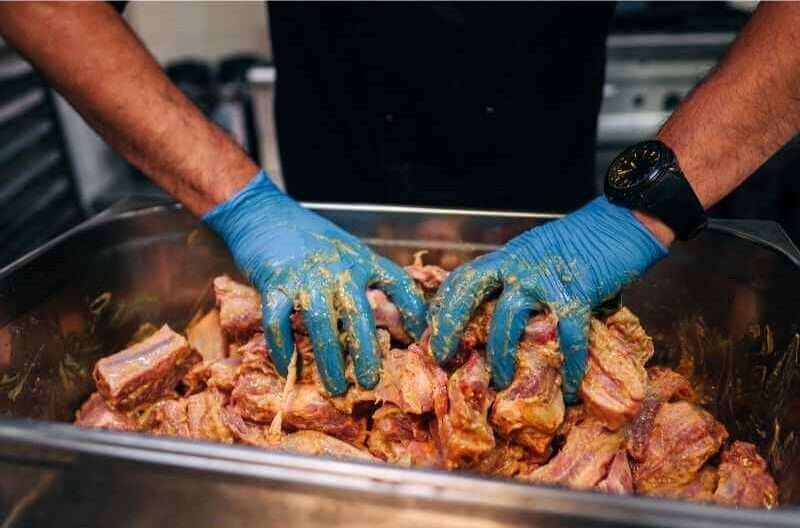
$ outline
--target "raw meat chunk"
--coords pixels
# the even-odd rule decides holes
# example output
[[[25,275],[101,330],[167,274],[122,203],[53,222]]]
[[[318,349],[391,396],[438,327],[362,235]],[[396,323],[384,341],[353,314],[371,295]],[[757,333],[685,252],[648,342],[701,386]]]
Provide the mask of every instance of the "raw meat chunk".
[[[140,405],[158,400],[168,392],[172,391],[188,370],[200,360],[199,354],[193,352],[185,338],[164,325],[161,329],[146,339],[122,351],[99,360],[94,368],[94,377],[98,391],[112,408],[119,410],[130,410]]]
[[[692,399],[694,394],[687,379],[666,367],[653,367],[648,370],[648,382],[646,394],[638,414],[628,426],[626,431],[628,452],[634,460],[640,461],[645,457],[644,452],[652,431],[655,418],[659,409],[663,403],[677,400]]]
[[[422,264],[421,257],[414,264],[404,267],[408,273],[420,287],[424,294],[426,299],[430,299],[436,292],[449,274],[449,272],[439,266]]]
[[[219,442],[233,443],[233,435],[222,416],[222,409],[226,402],[225,396],[220,392],[213,390],[208,390],[186,398],[187,418],[189,430],[189,435],[193,438]]]
[[[218,308],[221,327],[227,334],[235,339],[245,337],[251,333],[261,330],[262,309],[259,293],[253,288],[237,282],[224,275],[214,279],[213,284]]]
[[[562,359],[556,338],[556,318],[552,315],[540,315],[531,319],[526,328],[517,350],[517,368],[510,386],[497,394],[491,416],[491,423],[500,434],[532,450],[539,455],[546,453],[553,437],[564,419],[565,410],[561,389],[561,379],[560,370]]]
[[[614,457],[609,468],[607,476],[594,487],[599,491],[619,495],[633,493],[633,479],[627,453],[624,449],[620,449]]]
[[[437,408],[438,428],[437,434],[446,467],[451,468],[470,466],[494,448],[495,443],[494,434],[486,416],[495,396],[489,388],[489,374],[484,359],[477,353],[473,353],[466,362],[452,374],[447,384],[448,404],[446,409]]]
[[[166,399],[155,403],[146,410],[142,417],[142,423],[149,431],[155,434],[170,436],[190,437],[190,432],[187,411],[187,399]]]
[[[690,482],[673,488],[661,488],[652,494],[667,498],[691,500],[703,502],[709,502],[713,500],[713,495],[718,483],[718,472],[716,468],[709,466],[705,466],[698,472]]]
[[[374,320],[376,327],[385,328],[389,333],[393,339],[404,345],[411,343],[412,339],[406,332],[404,328],[401,314],[399,310],[389,299],[383,291],[375,289],[369,289],[367,292],[367,299],[372,309]]]
[[[195,323],[188,327],[186,331],[189,344],[193,348],[202,356],[203,361],[211,361],[223,358],[227,355],[227,350],[228,346],[220,322],[220,318],[218,310],[212,309]]]
[[[673,403],[663,403],[658,409],[653,421],[653,425],[643,451],[634,456],[637,464],[634,470],[634,480],[636,491],[640,493],[656,494],[665,488],[673,488],[689,483],[707,460],[718,451],[728,435],[724,427],[707,412],[697,406],[684,401]]]
[[[754,445],[746,442],[736,441],[722,453],[719,469],[719,482],[713,497],[714,501],[721,504],[755,508],[772,508],[778,504],[778,491],[776,483],[767,470],[767,463],[758,453]]]
[[[108,406],[100,394],[95,391],[90,397],[81,407],[76,414],[75,424],[81,426],[95,428],[128,431],[134,431],[138,429],[134,420],[130,419],[127,415],[113,410]]]
[[[434,411],[434,399],[436,395],[444,392],[447,379],[446,374],[436,366],[431,356],[418,345],[411,345],[407,350],[395,349],[388,352],[383,359],[383,368],[380,381],[374,392],[377,400],[393,403],[406,413],[421,414]]]
[[[644,364],[652,354],[652,342],[642,329],[636,317],[627,308],[622,308],[604,323],[594,318],[590,323],[587,366],[579,394],[586,407],[587,413],[595,417],[611,429],[617,429],[637,415],[646,392],[647,374],[644,368]]]
[[[565,444],[555,457],[542,467],[532,472],[525,480],[540,483],[563,485],[574,489],[587,489],[595,487],[609,473],[609,467],[623,444],[623,436],[621,432],[607,430],[601,422],[590,417],[570,428]]]
[[[372,415],[373,424],[367,442],[370,452],[374,455],[393,464],[408,466],[441,467],[442,463],[437,447],[429,431],[426,419],[406,414],[393,404],[385,404]]]
[[[279,446],[282,450],[310,455],[324,456],[336,458],[353,459],[364,461],[379,462],[380,460],[369,453],[352,445],[322,433],[315,431],[305,430],[286,435],[281,438]]]

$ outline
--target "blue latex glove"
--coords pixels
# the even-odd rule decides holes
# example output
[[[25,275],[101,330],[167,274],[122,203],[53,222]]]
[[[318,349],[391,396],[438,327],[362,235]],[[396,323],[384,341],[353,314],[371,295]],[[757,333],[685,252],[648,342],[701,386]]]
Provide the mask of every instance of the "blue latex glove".
[[[586,367],[588,325],[592,308],[615,295],[621,288],[643,273],[650,265],[666,255],[667,249],[626,209],[610,204],[605,197],[600,197],[568,216],[535,228],[511,240],[506,246],[462,266],[449,275],[430,305],[431,347],[436,360],[445,364],[454,354],[463,329],[476,307],[488,296],[502,289],[493,317],[487,344],[487,356],[494,386],[499,389],[507,387],[513,378],[516,362],[516,348],[527,321],[533,312],[547,307],[557,315],[560,347],[565,359],[562,369],[564,397],[570,403],[576,396]]]
[[[264,332],[276,367],[282,375],[286,376],[294,345],[289,316],[293,309],[294,300],[298,299],[315,353],[317,366],[326,390],[337,396],[348,389],[338,328],[341,320],[346,336],[346,345],[354,362],[357,380],[362,387],[371,388],[378,384],[380,373],[380,356],[374,329],[374,319],[366,295],[367,285],[374,285],[384,290],[398,307],[408,333],[418,339],[425,328],[425,303],[422,294],[409,275],[391,261],[375,254],[356,238],[329,221],[306,209],[275,187],[262,170],[258,175],[233,197],[207,213],[202,220],[221,236],[230,249],[239,268],[262,294]]]

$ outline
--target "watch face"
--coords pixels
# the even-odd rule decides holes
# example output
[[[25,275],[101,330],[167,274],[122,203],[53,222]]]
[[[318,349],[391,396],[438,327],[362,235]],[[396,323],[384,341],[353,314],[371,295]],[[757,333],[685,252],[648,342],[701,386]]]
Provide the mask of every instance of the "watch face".
[[[656,142],[647,142],[635,146],[622,153],[613,163],[608,173],[607,183],[617,190],[629,190],[639,186],[656,176],[659,165],[662,161],[663,151]]]

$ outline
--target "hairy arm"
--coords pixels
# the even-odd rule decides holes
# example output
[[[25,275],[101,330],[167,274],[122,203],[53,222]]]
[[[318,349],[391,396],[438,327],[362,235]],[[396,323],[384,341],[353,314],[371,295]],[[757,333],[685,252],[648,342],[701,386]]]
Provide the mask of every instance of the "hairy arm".
[[[745,26],[723,60],[704,82],[699,85],[676,110],[656,136],[673,149],[684,172],[704,207],[708,209],[730,193],[794,136],[800,129],[800,4],[785,2],[763,2]],[[662,242],[669,244],[673,238],[671,230],[656,219],[637,213],[639,217]]]
[[[154,59],[116,11],[104,2],[66,3],[37,2],[13,3],[0,2],[0,32],[6,41],[30,61],[49,81],[117,151],[194,213],[200,215],[233,195],[258,172],[258,168],[238,146],[218,127],[209,121],[171,82]]]

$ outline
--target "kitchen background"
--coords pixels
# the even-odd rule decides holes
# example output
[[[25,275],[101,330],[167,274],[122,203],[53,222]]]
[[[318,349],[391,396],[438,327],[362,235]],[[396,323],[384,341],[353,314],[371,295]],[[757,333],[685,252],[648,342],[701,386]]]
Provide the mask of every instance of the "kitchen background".
[[[36,73],[8,48],[0,48],[0,194],[0,266],[125,197],[156,197],[164,195],[113,152],[62,99],[50,92]],[[210,116],[225,127],[280,183],[281,175],[271,104],[275,73],[270,64],[271,53],[266,9],[260,2],[191,3],[145,2],[128,4],[124,16],[175,81]],[[599,191],[607,163],[625,146],[653,135],[669,114],[721,56],[756,4],[749,2],[680,3],[668,2],[627,2],[618,4],[608,47],[607,75],[599,127],[596,172]],[[763,166],[755,176],[711,212],[716,216],[778,220],[797,244],[800,239],[800,182],[791,172],[800,167],[800,141],[794,140]]]

